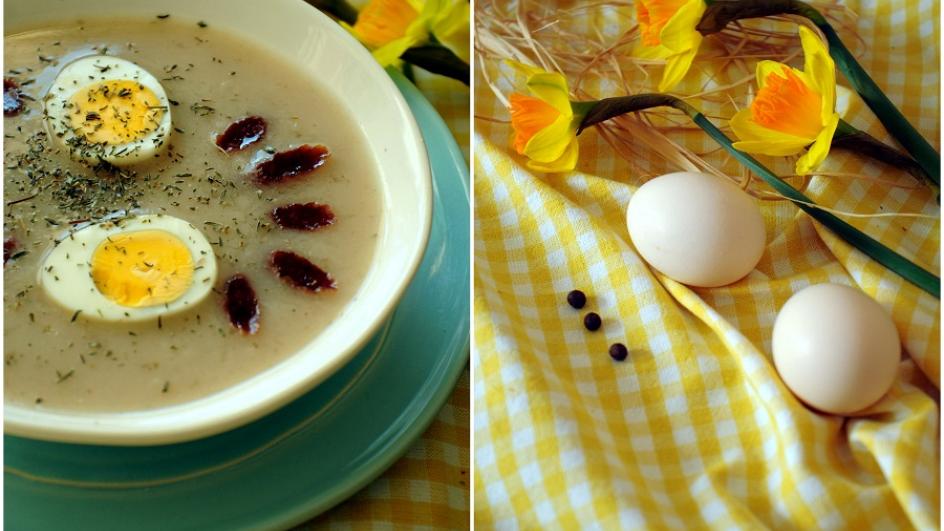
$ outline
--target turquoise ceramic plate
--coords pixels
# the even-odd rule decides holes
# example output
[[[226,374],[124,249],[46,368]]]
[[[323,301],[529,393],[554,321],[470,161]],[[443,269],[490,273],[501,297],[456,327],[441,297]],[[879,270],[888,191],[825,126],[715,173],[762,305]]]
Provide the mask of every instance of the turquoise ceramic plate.
[[[348,365],[312,391],[277,412],[244,427],[217,436],[187,443],[153,447],[113,447],[61,444],[5,436],[4,526],[12,530],[88,529],[155,530],[269,529],[287,527],[308,519],[345,499],[387,469],[425,429],[448,397],[469,356],[469,187],[467,166],[447,127],[417,89],[396,72],[392,74],[423,131],[433,172],[434,206],[431,237],[421,266],[393,316],[364,349]]]

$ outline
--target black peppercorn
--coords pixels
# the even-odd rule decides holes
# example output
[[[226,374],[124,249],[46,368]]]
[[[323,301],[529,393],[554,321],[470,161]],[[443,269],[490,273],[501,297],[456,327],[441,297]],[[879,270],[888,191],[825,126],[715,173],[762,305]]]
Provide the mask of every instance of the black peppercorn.
[[[584,307],[586,303],[586,295],[582,291],[578,290],[573,290],[568,293],[567,297],[567,301],[570,306],[576,309],[580,309]]]
[[[622,361],[626,359],[628,355],[628,351],[626,346],[621,343],[616,343],[611,345],[609,349],[609,354],[612,359],[616,361]]]
[[[591,331],[597,331],[601,326],[602,322],[601,318],[598,314],[594,312],[589,312],[584,318],[584,324],[585,328]]]

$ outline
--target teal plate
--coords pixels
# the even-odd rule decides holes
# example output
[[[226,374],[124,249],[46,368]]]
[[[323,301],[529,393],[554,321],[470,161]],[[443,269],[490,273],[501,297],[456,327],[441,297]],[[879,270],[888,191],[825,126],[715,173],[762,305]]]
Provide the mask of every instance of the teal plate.
[[[450,394],[469,357],[469,179],[467,165],[448,128],[417,89],[397,72],[391,75],[410,106],[424,134],[433,174],[434,203],[431,236],[422,264],[394,313],[368,345],[337,373],[305,395],[276,412],[243,427],[213,437],[180,444],[149,447],[115,447],[53,443],[5,435],[4,524],[10,530],[90,529],[99,530],[224,530],[285,528],[307,520],[347,498],[389,467],[427,427]]]

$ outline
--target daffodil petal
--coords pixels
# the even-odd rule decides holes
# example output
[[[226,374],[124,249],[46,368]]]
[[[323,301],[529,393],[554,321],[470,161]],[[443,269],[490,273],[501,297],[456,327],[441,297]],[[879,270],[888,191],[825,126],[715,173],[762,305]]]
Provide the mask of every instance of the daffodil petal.
[[[794,155],[803,151],[805,145],[799,145],[795,142],[791,140],[781,140],[779,141],[738,141],[733,143],[734,148],[746,153],[771,156],[787,156]]]
[[[417,10],[419,14],[417,20],[421,22],[424,28],[429,31],[435,19],[441,11],[447,7],[448,0],[419,0],[419,7]],[[417,0],[409,0],[414,6]]]
[[[822,96],[822,108],[821,112],[823,123],[827,123],[830,116],[835,112],[836,94],[835,63],[829,54],[828,49],[812,30],[801,26],[799,32],[805,60],[804,71],[815,89]]]
[[[548,173],[555,173],[569,171],[574,169],[578,160],[579,148],[578,140],[575,136],[566,147],[564,151],[560,157],[550,162],[544,163],[529,159],[526,163],[527,167],[533,170]]]
[[[649,60],[664,59],[673,53],[663,46],[647,46],[641,43],[635,47],[632,53],[633,56],[643,59],[651,59]]]
[[[408,35],[390,42],[380,47],[373,50],[372,54],[377,62],[382,66],[385,67],[395,64],[406,50],[422,42],[422,39],[414,35]]]
[[[663,93],[672,89],[682,80],[689,70],[700,46],[703,37],[695,28],[702,16],[706,8],[705,0],[687,0],[669,20],[660,32],[660,39],[661,47],[668,51],[666,57],[666,65],[658,90]]]
[[[470,26],[470,8],[468,2],[461,0],[455,2],[441,10],[433,20],[431,32],[442,45],[448,48],[466,63],[470,63],[470,53],[469,46],[470,34],[469,30]]]
[[[422,14],[409,25],[405,33],[405,37],[411,37],[415,39],[417,43],[426,42],[429,40],[430,33],[428,28],[429,24],[429,20],[424,13]]]
[[[534,75],[544,73],[546,72],[538,67],[509,59],[506,59],[502,62],[518,71],[522,75],[529,78]]]
[[[660,44],[675,53],[679,53],[693,50],[697,51],[703,36],[695,29],[708,6],[704,0],[689,0],[681,6],[660,31]]]
[[[568,118],[573,115],[569,98],[569,91],[565,77],[558,73],[543,72],[531,75],[527,81],[527,85],[532,94],[548,103]]]
[[[784,156],[796,154],[802,151],[804,147],[811,143],[814,139],[807,139],[768,129],[752,121],[750,109],[742,109],[730,120],[729,125],[739,141],[734,144],[736,148],[746,152],[774,156]]]
[[[838,125],[839,117],[838,113],[833,113],[824,128],[817,137],[807,152],[797,160],[796,167],[796,173],[800,175],[805,175],[810,173],[814,170],[824,161],[828,154],[831,146],[832,140]]]
[[[673,55],[667,58],[663,76],[658,88],[659,92],[666,92],[672,89],[682,80],[689,70],[694,58],[697,54],[697,48],[685,52]]]
[[[569,97],[569,91],[566,79],[562,74],[547,72],[537,67],[506,59],[505,63],[527,77],[527,85],[533,95],[547,102],[564,115],[571,116],[572,112]]]
[[[542,163],[549,163],[561,157],[566,149],[568,144],[576,135],[575,129],[571,127],[571,117],[559,116],[552,124],[534,134],[524,147],[523,154],[532,160]]]
[[[814,137],[806,138],[770,129],[754,122],[752,116],[750,109],[742,109],[731,118],[729,124],[736,137],[740,140],[745,141],[788,141],[802,147],[808,145],[814,141]]]

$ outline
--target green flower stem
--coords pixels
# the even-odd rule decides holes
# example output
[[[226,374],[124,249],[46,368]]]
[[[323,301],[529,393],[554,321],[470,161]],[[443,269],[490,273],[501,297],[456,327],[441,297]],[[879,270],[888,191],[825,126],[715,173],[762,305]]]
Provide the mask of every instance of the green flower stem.
[[[859,155],[867,156],[893,167],[907,172],[923,183],[939,193],[939,186],[931,180],[921,167],[910,157],[891,147],[840,119],[837,129],[831,144],[833,148],[851,151]]]
[[[411,47],[400,56],[406,62],[425,69],[430,72],[457,80],[468,86],[470,82],[470,70],[469,65],[456,55],[448,48],[436,43],[429,43],[425,45]]]
[[[593,102],[579,102],[572,104],[576,114],[584,116],[578,127],[578,134],[586,128],[622,114],[639,111],[653,107],[666,106],[680,110],[690,117],[694,122],[738,160],[767,182],[771,187],[844,240],[871,258],[933,296],[940,298],[940,279],[831,213],[815,207],[813,201],[780,178],[751,156],[734,148],[730,139],[698,110],[679,98],[665,94],[640,94],[631,96],[609,98]]]
[[[420,67],[434,74],[441,75],[457,80],[468,86],[470,82],[470,65],[464,61],[447,48],[436,42],[431,42],[426,44],[412,47],[401,55],[401,59],[407,63]],[[308,4],[337,19],[351,25],[357,23],[358,11],[345,0],[303,0]]]
[[[931,145],[906,119],[857,61],[822,14],[808,4],[799,0],[705,0],[708,7],[696,29],[704,35],[720,32],[731,22],[743,19],[785,14],[799,15],[808,19],[824,33],[828,44],[830,54],[851,85],[867,104],[886,129],[917,162],[937,188],[940,182],[940,155]]]

